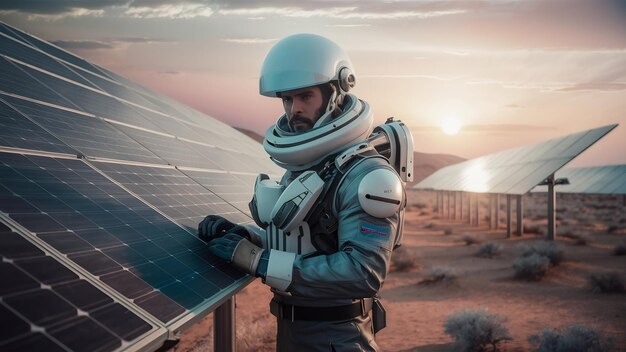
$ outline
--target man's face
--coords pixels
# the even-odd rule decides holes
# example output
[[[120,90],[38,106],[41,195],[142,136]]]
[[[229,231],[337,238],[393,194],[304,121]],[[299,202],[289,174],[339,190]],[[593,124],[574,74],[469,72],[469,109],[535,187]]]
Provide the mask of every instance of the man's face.
[[[281,93],[283,105],[289,124],[294,131],[300,133],[305,132],[313,128],[316,121],[320,118],[324,111],[323,103],[324,101],[320,87],[314,86],[305,88],[288,91]]]

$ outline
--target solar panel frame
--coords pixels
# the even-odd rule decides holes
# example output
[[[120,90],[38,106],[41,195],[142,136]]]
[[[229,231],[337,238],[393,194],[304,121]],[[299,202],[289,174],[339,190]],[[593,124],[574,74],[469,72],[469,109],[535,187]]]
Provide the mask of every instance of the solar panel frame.
[[[522,195],[528,192],[539,183],[555,172],[615,128],[618,124],[614,124],[572,134],[527,146],[514,148],[458,163],[438,170],[414,186],[415,189],[426,189],[469,192]]]
[[[554,178],[567,178],[570,184],[558,185],[556,189],[557,193],[584,194],[599,194],[626,195],[626,164],[620,165],[609,165],[590,167],[583,167],[567,168],[557,171]],[[531,192],[547,192],[547,186],[537,186]]]

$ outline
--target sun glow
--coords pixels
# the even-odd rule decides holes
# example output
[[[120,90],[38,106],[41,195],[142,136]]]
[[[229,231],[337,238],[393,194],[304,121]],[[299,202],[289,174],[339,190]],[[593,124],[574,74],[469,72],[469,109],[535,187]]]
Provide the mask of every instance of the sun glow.
[[[446,118],[442,120],[441,124],[441,128],[444,133],[448,135],[457,135],[461,128],[461,124],[459,120],[454,118]]]

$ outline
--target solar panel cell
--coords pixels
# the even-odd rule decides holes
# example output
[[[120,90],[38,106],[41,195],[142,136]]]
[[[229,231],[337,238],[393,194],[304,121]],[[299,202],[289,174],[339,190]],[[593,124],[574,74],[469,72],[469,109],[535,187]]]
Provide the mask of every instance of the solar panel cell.
[[[35,333],[11,341],[5,344],[0,344],[0,348],[6,352],[40,351],[53,352],[66,352],[65,349],[54,342],[46,336],[40,333]]]
[[[14,63],[0,56],[0,91],[12,93],[65,107],[76,108],[73,104],[25,72],[25,71],[34,72],[39,72]],[[39,74],[45,76],[45,74]]]
[[[57,327],[48,330],[49,334],[73,351],[111,351],[121,346],[121,341],[108,330],[101,325],[97,323],[91,318],[79,316]]]
[[[152,163],[164,164],[165,162],[132,139],[118,130],[110,124],[102,120],[88,116],[7,96],[1,96],[10,104],[40,126],[47,130],[46,135],[52,134],[64,143],[79,151],[86,156]],[[22,131],[10,134],[21,140],[31,140],[30,135]],[[49,145],[52,142],[46,141],[44,146],[30,149],[53,151]],[[63,144],[67,150],[62,152],[77,153]],[[28,121],[25,117],[19,115],[22,119]]]
[[[0,54],[8,56],[26,63],[46,70],[50,72],[79,83],[92,87],[95,87],[82,77],[70,69],[49,56],[19,41],[13,40],[0,35]]]

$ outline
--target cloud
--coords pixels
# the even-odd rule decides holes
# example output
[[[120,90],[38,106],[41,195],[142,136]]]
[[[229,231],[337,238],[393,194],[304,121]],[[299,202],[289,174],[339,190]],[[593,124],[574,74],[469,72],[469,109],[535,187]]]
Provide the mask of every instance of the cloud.
[[[67,0],[41,1],[33,0],[4,0],[0,2],[0,13],[8,14],[15,13],[22,13],[27,15],[28,20],[34,20],[55,21],[70,17],[81,17],[90,16],[99,17],[104,15],[106,9],[117,6],[124,6],[128,4],[130,0],[109,0],[89,1]]]
[[[182,73],[179,71],[175,71],[169,70],[167,71],[159,71],[158,73],[169,75],[178,75]]]
[[[266,16],[275,15],[287,17],[309,18],[312,17],[325,17],[345,20],[354,19],[385,20],[414,18],[422,19],[463,13],[467,11],[455,9],[436,11],[404,11],[382,12],[360,12],[358,7],[334,7],[310,9],[299,7],[257,7],[255,8],[245,8],[223,9],[218,10],[219,14],[227,16],[231,15],[242,16]]]
[[[431,75],[415,74],[383,74],[379,75],[373,74],[368,75],[360,75],[359,78],[372,78],[395,79],[413,79],[417,78],[422,79],[428,79],[440,81],[451,81],[459,79],[459,77],[447,77]]]
[[[482,124],[480,125],[467,125],[462,127],[462,130],[466,132],[479,133],[499,133],[522,132],[528,132],[551,131],[558,130],[554,127],[519,124]]]
[[[276,38],[223,38],[225,39],[221,39],[221,41],[239,44],[260,44],[271,43],[279,40]]]
[[[178,4],[160,4],[156,6],[146,6],[130,7],[124,12],[124,14],[133,18],[159,18],[182,19],[187,19],[199,17],[208,17],[212,16],[214,12],[212,8],[204,4],[186,3],[180,3]]]
[[[582,83],[559,89],[559,91],[567,91],[565,92],[572,91],[613,91],[626,90],[626,82],[591,82],[589,83]]]
[[[59,15],[71,12],[77,9],[94,10],[102,10],[109,7],[127,5],[131,0],[104,0],[92,1],[62,0],[45,1],[37,0],[4,0],[0,2],[0,10],[17,11],[30,14],[38,14]]]
[[[509,108],[521,108],[521,106],[517,104],[507,104],[509,105],[505,105],[504,107]]]
[[[366,27],[370,27],[373,25],[369,24],[329,24],[325,26],[327,27],[342,28],[347,28]]]
[[[132,44],[147,44],[151,43],[168,42],[165,40],[140,37],[123,37],[121,38],[117,38],[102,40],[60,40],[52,41],[54,44],[69,50],[75,49],[80,50],[93,50],[112,49],[116,49],[123,45]]]
[[[52,43],[58,46],[70,50],[75,49],[82,50],[80,49],[89,50],[110,49],[115,48],[113,44],[101,41],[91,40],[58,40],[56,41],[52,41]]]
[[[557,130],[556,128],[552,127],[521,124],[483,124],[479,125],[466,125],[461,127],[460,133],[484,134],[503,133],[513,133],[524,132],[522,133],[553,131]],[[419,134],[430,134],[435,133],[440,134],[442,131],[440,127],[432,126],[413,126],[411,129],[412,133]]]

